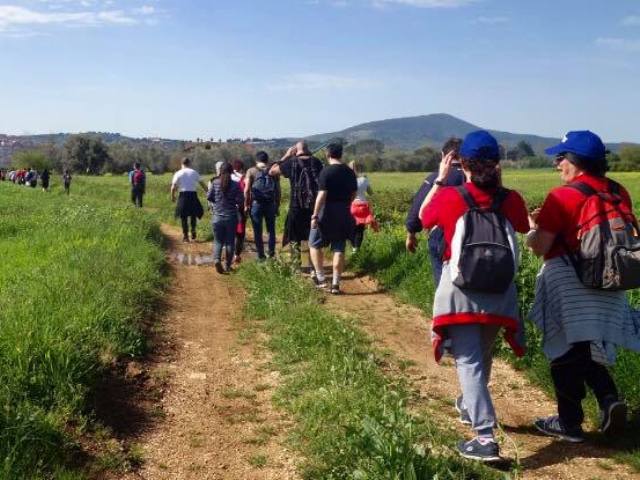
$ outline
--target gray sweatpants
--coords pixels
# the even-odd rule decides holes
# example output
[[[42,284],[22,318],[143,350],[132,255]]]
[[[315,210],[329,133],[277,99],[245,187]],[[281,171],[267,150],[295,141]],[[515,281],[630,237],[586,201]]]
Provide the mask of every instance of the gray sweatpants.
[[[451,339],[451,349],[455,362],[463,397],[463,403],[469,413],[472,423],[472,428],[477,431],[478,435],[492,435],[493,430],[496,426],[496,415],[488,387],[492,364],[492,349],[500,327],[491,325],[472,324],[447,326],[448,335]]]

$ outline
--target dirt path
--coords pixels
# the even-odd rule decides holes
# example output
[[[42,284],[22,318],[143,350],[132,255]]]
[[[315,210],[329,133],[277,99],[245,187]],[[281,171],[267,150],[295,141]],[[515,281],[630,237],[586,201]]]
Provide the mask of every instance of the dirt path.
[[[142,431],[136,441],[140,445],[143,463],[139,471],[120,477],[124,479],[199,479],[296,479],[295,455],[283,445],[289,425],[288,420],[272,408],[271,395],[279,380],[277,374],[267,368],[269,357],[259,338],[254,337],[248,342],[240,318],[242,299],[231,277],[216,274],[212,266],[198,266],[211,255],[211,243],[182,244],[180,229],[164,225],[162,229],[170,243],[169,253],[174,275],[167,299],[164,320],[166,335],[173,347],[170,355],[162,354],[159,360],[142,368],[149,368],[148,376],[164,382],[164,395],[160,398],[161,406],[150,426]]]
[[[453,406],[453,400],[459,393],[456,373],[452,363],[439,366],[434,361],[429,340],[429,325],[422,313],[416,308],[399,303],[391,295],[381,292],[375,281],[367,277],[358,277],[348,274],[341,285],[345,295],[327,297],[327,304],[333,311],[358,317],[380,347],[390,350],[409,367],[407,371],[420,395],[416,407],[423,410],[428,408],[432,415],[437,412],[436,421],[446,427],[455,427],[461,434],[471,438],[471,432],[457,421],[457,415]],[[530,384],[523,375],[501,360],[494,362],[491,387],[498,415],[505,431],[501,442],[503,455],[513,459],[519,457],[523,470],[521,479],[570,479],[581,480],[602,478],[615,479],[640,478],[630,472],[628,467],[614,463],[610,458],[614,452],[601,445],[596,445],[591,441],[581,445],[556,442],[549,438],[537,434],[531,423],[535,417],[548,415],[555,412],[555,405],[541,391]]]

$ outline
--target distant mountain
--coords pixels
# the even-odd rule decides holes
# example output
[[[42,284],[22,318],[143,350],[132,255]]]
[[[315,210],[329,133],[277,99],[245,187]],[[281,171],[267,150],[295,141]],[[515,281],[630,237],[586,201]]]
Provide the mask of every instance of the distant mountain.
[[[323,142],[336,137],[341,137],[352,143],[366,139],[373,139],[381,141],[389,148],[394,148],[402,150],[414,150],[426,145],[439,149],[445,141],[452,136],[463,138],[466,134],[482,128],[448,114],[440,113],[427,115],[392,119],[370,122],[358,125],[336,132],[310,136],[309,141]],[[523,140],[530,144],[537,153],[542,154],[544,149],[557,143],[560,139],[527,134],[518,134],[494,130],[488,130],[495,136],[499,143],[510,148]],[[608,148],[613,151],[617,151],[622,144],[608,144]]]

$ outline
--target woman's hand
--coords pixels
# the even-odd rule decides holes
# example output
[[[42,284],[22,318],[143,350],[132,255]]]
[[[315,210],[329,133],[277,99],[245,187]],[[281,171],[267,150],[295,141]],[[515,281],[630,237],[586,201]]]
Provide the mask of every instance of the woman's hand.
[[[537,208],[530,212],[528,219],[529,219],[529,225],[531,230],[537,229],[537,220],[540,213],[541,208]]]
[[[439,166],[439,171],[438,176],[436,180],[441,182],[445,182],[450,172],[453,161],[456,157],[456,153],[454,151],[450,151],[450,152],[443,156]]]

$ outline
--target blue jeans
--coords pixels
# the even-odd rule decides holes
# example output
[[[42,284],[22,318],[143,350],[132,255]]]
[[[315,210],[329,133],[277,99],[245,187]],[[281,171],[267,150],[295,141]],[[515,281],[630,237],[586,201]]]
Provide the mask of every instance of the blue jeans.
[[[444,238],[442,230],[443,229],[437,228],[431,230],[428,239],[428,246],[435,288],[439,284],[443,266],[442,256],[444,248]]]
[[[276,235],[276,229],[275,225],[276,215],[276,205],[273,203],[267,203],[263,204],[253,201],[250,214],[254,234],[257,253],[259,259],[265,259],[263,235],[263,218],[266,225],[266,229],[268,233],[268,253],[269,257],[275,257]]]
[[[230,269],[234,253],[236,228],[238,220],[236,215],[230,217],[220,217],[214,216],[213,222],[214,242],[213,250],[214,262],[220,262],[221,260],[223,246],[225,251],[225,261],[227,269]]]

